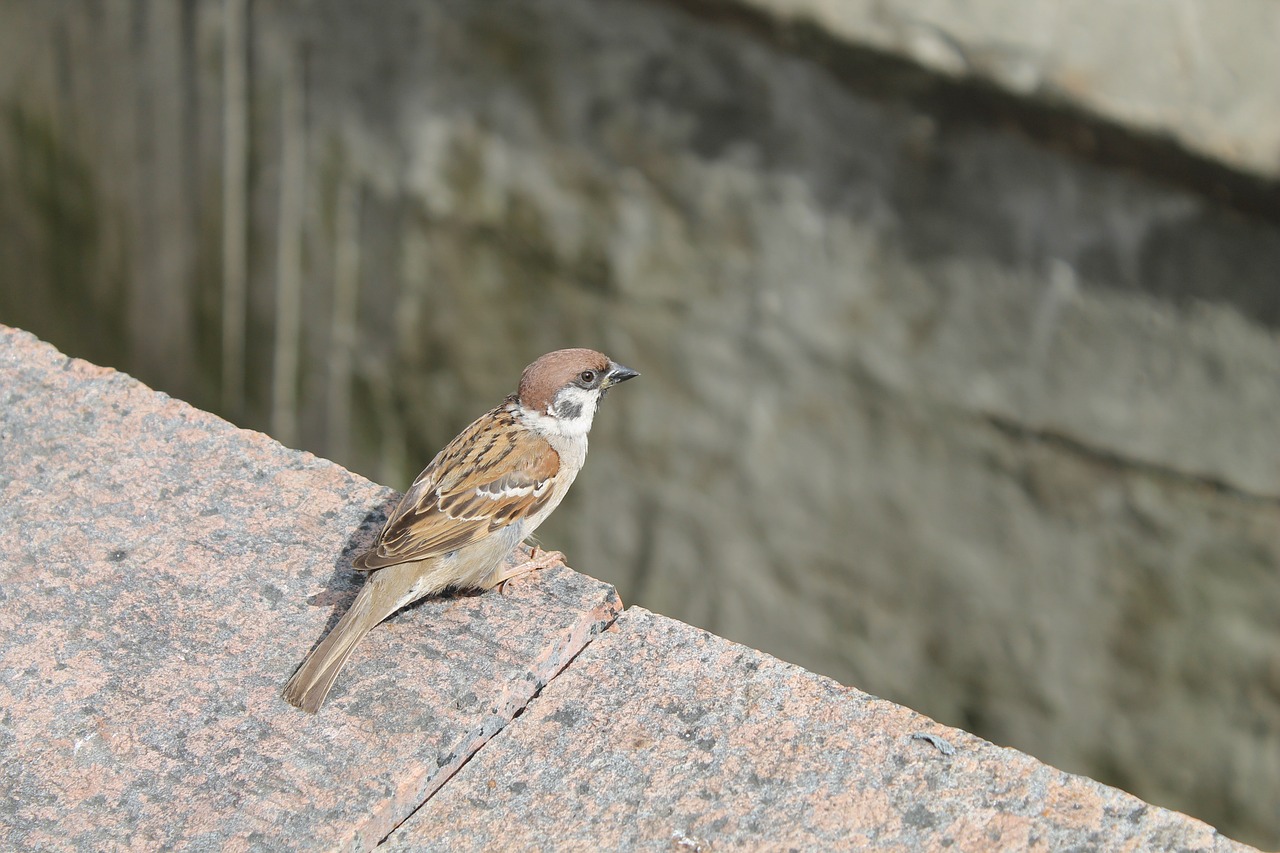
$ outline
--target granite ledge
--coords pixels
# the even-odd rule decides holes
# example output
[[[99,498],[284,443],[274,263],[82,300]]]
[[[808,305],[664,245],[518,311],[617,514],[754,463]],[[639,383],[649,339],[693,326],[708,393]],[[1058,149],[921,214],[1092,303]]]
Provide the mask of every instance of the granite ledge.
[[[710,850],[734,848],[782,850],[1123,850],[1250,851],[1188,815],[1152,806],[1116,789],[1054,769],[1029,757],[688,625],[632,607],[438,793],[388,838],[382,849],[390,851],[447,850],[619,849]]]
[[[366,638],[319,715],[306,715],[281,700],[283,682],[354,596],[360,580],[349,562],[369,541],[397,495],[324,460],[297,452],[146,388],[123,374],[71,359],[24,332],[0,327],[0,666],[0,846],[9,849],[86,849],[367,850],[382,839],[528,703],[622,608],[612,587],[559,566],[511,583],[508,593],[433,598],[392,618]]]
[[[282,682],[356,593],[351,554],[367,545],[397,495],[335,466],[154,392],[127,376],[66,357],[24,332],[0,326],[0,799],[0,838],[6,848],[300,850],[539,849],[628,848],[706,850],[718,848],[1250,850],[1191,817],[1156,807],[687,625],[620,603],[613,588],[560,566],[516,583],[510,593],[433,598],[396,616],[368,637],[319,716],[304,715],[280,700]]]

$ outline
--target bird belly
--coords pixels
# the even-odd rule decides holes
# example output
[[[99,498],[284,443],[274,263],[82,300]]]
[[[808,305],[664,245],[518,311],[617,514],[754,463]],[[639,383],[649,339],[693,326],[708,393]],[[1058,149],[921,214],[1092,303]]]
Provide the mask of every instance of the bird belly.
[[[522,523],[515,523],[495,531],[484,539],[456,552],[451,558],[444,558],[450,562],[448,573],[452,578],[447,585],[459,588],[482,588],[494,569],[508,557],[524,537]]]

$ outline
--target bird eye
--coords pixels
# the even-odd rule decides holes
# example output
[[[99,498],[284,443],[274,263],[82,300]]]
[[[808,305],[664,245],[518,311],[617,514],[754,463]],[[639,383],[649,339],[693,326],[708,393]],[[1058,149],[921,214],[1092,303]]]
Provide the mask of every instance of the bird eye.
[[[588,385],[594,382],[597,374],[591,370],[587,370],[580,373],[580,378],[583,383]]]

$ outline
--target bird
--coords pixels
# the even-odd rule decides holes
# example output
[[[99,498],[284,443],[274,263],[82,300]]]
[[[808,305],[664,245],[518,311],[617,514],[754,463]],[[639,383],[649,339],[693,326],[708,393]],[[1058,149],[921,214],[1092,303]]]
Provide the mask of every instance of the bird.
[[[611,388],[640,374],[591,349],[577,348],[548,352],[524,368],[516,392],[472,423],[440,451],[416,478],[386,522],[372,548],[355,558],[353,567],[369,576],[347,611],[325,638],[308,654],[282,691],[287,702],[309,713],[317,713],[361,639],[384,619],[416,600],[451,589],[490,589],[503,586],[515,576],[542,567],[533,560],[511,568],[506,558],[558,507],[586,460],[588,437],[599,404]]]

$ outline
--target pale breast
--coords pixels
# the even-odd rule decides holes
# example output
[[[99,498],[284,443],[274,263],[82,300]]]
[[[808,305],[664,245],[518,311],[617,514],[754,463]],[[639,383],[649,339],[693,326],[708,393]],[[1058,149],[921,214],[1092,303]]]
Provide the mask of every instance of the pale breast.
[[[537,528],[556,508],[564,498],[585,461],[588,447],[587,435],[566,436],[551,434],[545,436],[548,442],[560,457],[560,465],[549,498],[536,513],[521,523],[522,532],[519,538],[522,539],[532,535]]]

